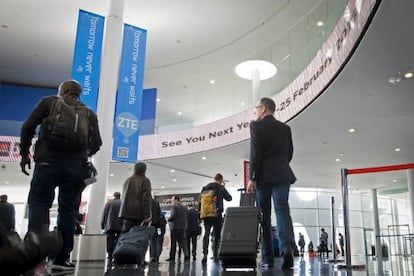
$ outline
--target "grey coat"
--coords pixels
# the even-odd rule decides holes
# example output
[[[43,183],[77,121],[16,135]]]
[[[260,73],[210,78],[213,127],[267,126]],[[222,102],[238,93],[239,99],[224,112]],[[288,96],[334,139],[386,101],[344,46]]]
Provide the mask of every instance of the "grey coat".
[[[170,216],[168,219],[169,224],[170,228],[171,231],[176,230],[186,230],[187,226],[187,208],[180,203],[174,203],[171,209]]]
[[[101,228],[107,233],[109,231],[121,231],[122,229],[123,220],[122,219],[118,217],[120,209],[121,204],[121,200],[117,198],[116,198],[111,201],[112,202],[107,202],[105,205],[104,210],[102,216],[101,224]]]

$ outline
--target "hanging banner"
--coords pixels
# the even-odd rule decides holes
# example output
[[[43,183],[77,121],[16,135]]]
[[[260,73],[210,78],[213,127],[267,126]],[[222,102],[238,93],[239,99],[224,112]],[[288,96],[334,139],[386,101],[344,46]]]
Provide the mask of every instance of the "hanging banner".
[[[142,101],[141,124],[140,135],[145,135],[154,134],[155,130],[155,125],[156,107],[157,91],[156,87],[151,89],[145,89],[143,90]]]
[[[103,37],[103,33],[105,18],[101,16],[81,10],[79,10],[78,22],[75,46],[73,61],[71,78],[78,81],[81,85],[83,89],[81,96],[81,100],[89,107],[96,112],[97,108],[98,90],[100,71],[101,54]]]
[[[138,145],[140,130],[140,124],[142,108],[142,93],[145,59],[146,36],[147,31],[124,23],[124,28],[122,49],[120,71],[115,110],[115,117],[113,133],[114,139],[112,159],[117,161],[136,162],[138,155]]]

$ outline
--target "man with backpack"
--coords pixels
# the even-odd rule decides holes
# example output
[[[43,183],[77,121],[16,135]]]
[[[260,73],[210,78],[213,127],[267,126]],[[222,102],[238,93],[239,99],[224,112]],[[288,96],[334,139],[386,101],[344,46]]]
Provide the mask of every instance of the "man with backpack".
[[[31,168],[31,162],[29,149],[38,126],[41,125],[34,151],[34,157],[35,165],[28,198],[28,231],[39,232],[48,232],[50,220],[49,211],[55,198],[55,188],[59,186],[57,229],[62,236],[63,242],[62,248],[53,259],[52,270],[73,270],[75,265],[69,262],[70,253],[73,248],[73,241],[75,216],[78,212],[80,186],[84,185],[83,180],[88,177],[87,159],[98,151],[102,143],[99,131],[98,122],[96,114],[81,102],[79,98],[82,91],[80,84],[73,80],[63,81],[59,86],[57,96],[43,97],[34,108],[22,127],[20,135],[20,150],[21,160],[20,164],[22,172],[27,175],[26,167]]]
[[[219,173],[217,173],[214,178],[214,182],[212,182],[203,187],[200,196],[200,217],[204,223],[205,231],[203,241],[203,257],[202,262],[204,265],[207,261],[210,232],[212,227],[213,229],[214,238],[212,247],[213,249],[213,255],[214,261],[218,261],[218,250],[222,225],[223,199],[227,201],[231,201],[232,197],[229,192],[225,189],[224,185],[223,176]]]

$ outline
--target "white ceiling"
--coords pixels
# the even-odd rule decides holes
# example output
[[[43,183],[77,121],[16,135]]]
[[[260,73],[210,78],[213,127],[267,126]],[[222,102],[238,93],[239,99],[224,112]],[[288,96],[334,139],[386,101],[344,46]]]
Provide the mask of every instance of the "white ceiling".
[[[245,59],[263,57],[278,65],[278,76],[263,84],[262,95],[272,95],[288,84],[313,57],[315,41],[325,39],[332,24],[343,11],[345,1],[251,0],[169,1],[156,0],[148,1],[125,0],[124,21],[148,30],[147,51],[144,88],[157,87],[161,101],[157,107],[157,127],[185,122],[204,123],[221,116],[233,114],[247,108],[239,105],[241,101],[249,102],[250,83],[236,77],[233,72],[234,66]],[[340,168],[355,168],[410,163],[414,163],[414,79],[404,79],[396,85],[389,84],[388,78],[409,70],[414,70],[414,39],[412,34],[414,1],[383,1],[364,38],[348,63],[326,92],[306,110],[289,123],[292,129],[295,150],[292,166],[298,178],[295,187],[317,187],[338,189],[340,182]],[[1,0],[0,8],[0,81],[6,82],[54,87],[70,76],[78,8],[103,15],[107,15],[108,1]],[[186,156],[149,161],[148,173],[156,194],[196,192],[217,172],[222,172],[232,189],[243,186],[243,160],[248,160],[249,144],[245,142],[227,148]],[[407,188],[405,171],[351,177],[349,181],[350,189],[363,191],[376,188],[384,192]],[[28,188],[30,179],[19,172],[18,164],[8,162],[5,169],[0,169],[0,190],[21,193],[23,187]],[[120,189],[125,178],[131,174],[133,164],[111,164],[108,194]],[[305,32],[309,39],[304,45],[298,42],[292,46],[286,38],[294,32]],[[323,32],[312,24],[321,19],[327,22]],[[212,89],[210,79],[216,79],[216,84]],[[348,128],[356,128],[356,133],[349,133]],[[182,117],[176,114],[182,110]]]

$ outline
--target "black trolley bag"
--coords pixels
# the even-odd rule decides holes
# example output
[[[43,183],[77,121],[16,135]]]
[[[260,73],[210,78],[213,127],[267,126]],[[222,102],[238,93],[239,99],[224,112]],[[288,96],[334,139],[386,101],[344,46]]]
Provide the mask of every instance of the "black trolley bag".
[[[223,227],[221,234],[221,239],[219,247],[218,256],[221,261],[223,269],[232,268],[256,268],[256,259],[259,246],[259,239],[261,216],[259,208],[254,206],[254,201],[254,194],[243,193],[244,189],[242,189],[241,198],[240,204],[243,205],[253,205],[253,206],[229,207],[226,210]]]
[[[140,266],[144,264],[145,256],[147,250],[149,245],[150,240],[155,230],[153,226],[147,226],[142,224],[140,225],[136,225],[131,227],[129,231],[121,234],[117,242],[113,253],[114,263],[115,265],[134,264]]]

